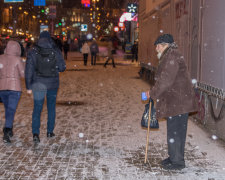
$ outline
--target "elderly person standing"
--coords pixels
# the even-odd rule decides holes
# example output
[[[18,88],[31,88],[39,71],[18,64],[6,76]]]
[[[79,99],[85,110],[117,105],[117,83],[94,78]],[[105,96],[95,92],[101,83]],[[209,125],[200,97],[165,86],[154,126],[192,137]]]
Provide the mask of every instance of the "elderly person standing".
[[[197,111],[197,105],[194,92],[184,58],[178,50],[176,44],[174,43],[173,36],[169,34],[163,34],[157,38],[154,44],[156,46],[157,56],[159,59],[159,65],[156,74],[156,82],[148,94],[156,103],[156,118],[167,118],[167,135],[168,153],[169,157],[161,162],[162,168],[169,170],[180,170],[185,168],[184,152],[186,137],[188,117],[189,112],[193,112]]]
[[[5,110],[5,125],[3,129],[4,135],[2,140],[6,143],[10,143],[11,141],[10,139],[13,135],[13,123],[16,110],[21,94],[22,89],[21,86],[21,78],[24,77],[24,65],[21,58],[20,59],[21,52],[21,48],[18,42],[14,41],[9,41],[7,44],[6,48],[3,55],[0,55],[0,97],[1,99],[4,104]]]

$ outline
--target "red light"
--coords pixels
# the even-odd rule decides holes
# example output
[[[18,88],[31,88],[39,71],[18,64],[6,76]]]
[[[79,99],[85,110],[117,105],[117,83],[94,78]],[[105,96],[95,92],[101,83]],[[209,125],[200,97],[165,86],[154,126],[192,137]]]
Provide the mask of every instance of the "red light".
[[[60,36],[57,36],[57,38],[60,38]]]
[[[114,28],[115,33],[116,32],[120,31],[119,30],[119,29],[116,25]]]
[[[25,41],[28,41],[28,38],[26,38]]]
[[[77,38],[75,38],[75,41],[77,41]]]
[[[11,37],[7,36],[6,39],[9,39]]]

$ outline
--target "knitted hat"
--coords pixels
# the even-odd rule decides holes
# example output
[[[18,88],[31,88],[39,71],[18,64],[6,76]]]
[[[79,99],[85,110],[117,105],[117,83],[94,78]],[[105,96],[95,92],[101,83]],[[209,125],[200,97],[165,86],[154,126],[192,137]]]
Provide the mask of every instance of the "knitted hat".
[[[162,34],[164,35],[160,35],[157,39],[154,44],[155,45],[162,43],[169,43],[170,44],[174,42],[173,36],[170,34]]]
[[[42,33],[41,31],[39,38],[44,38],[51,39],[51,37],[48,31],[43,31]]]

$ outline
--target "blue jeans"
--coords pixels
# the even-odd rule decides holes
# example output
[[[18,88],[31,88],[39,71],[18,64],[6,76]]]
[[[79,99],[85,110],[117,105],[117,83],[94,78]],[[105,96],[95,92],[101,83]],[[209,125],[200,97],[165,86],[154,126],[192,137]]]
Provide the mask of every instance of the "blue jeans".
[[[47,125],[47,131],[48,133],[52,133],[54,129],[55,124],[56,104],[57,90],[59,89],[52,89],[54,90],[38,91],[33,91],[34,103],[34,107],[32,117],[32,133],[35,134],[39,134],[40,132],[40,120],[41,114],[43,107],[44,101],[46,95],[47,101],[48,118]]]
[[[11,128],[13,127],[13,123],[16,110],[19,100],[21,96],[21,92],[19,91],[3,90],[1,90],[0,93],[0,99],[1,97],[3,104],[4,102],[5,114],[5,127],[7,128]]]

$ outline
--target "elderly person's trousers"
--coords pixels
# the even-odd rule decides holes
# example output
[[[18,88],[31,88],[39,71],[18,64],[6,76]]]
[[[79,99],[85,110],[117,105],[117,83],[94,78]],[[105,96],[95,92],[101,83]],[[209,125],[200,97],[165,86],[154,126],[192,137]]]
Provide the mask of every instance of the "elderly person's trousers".
[[[167,118],[167,136],[168,150],[168,154],[170,159],[173,165],[174,164],[181,165],[185,165],[184,157],[184,153],[186,138],[187,127],[188,117],[188,113],[184,113],[186,114],[183,114]]]

